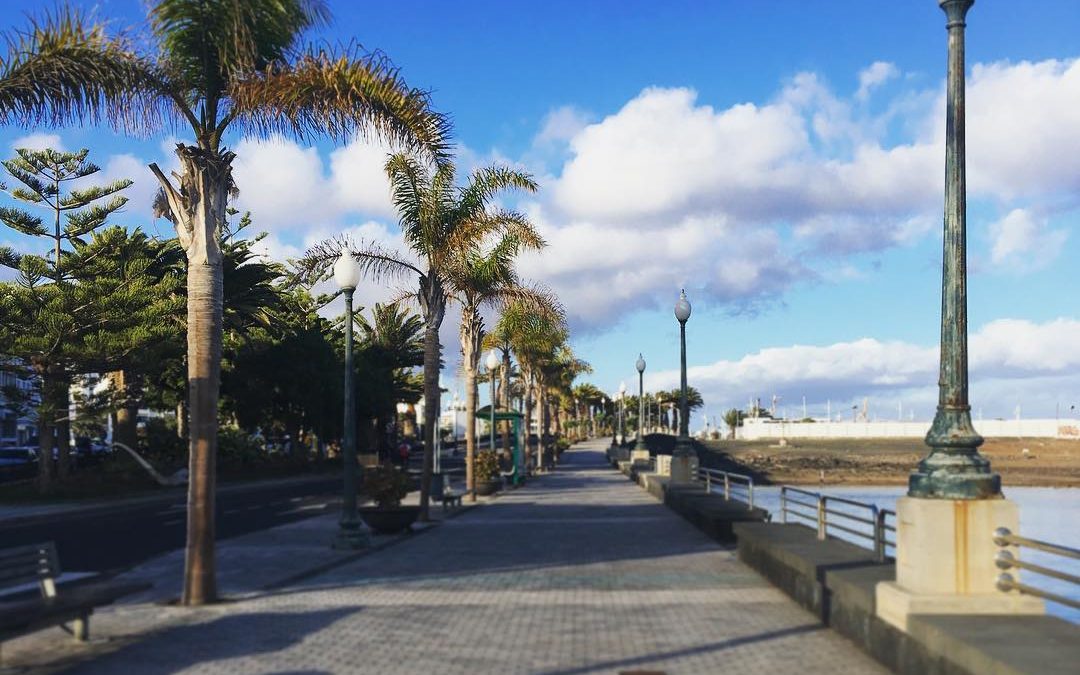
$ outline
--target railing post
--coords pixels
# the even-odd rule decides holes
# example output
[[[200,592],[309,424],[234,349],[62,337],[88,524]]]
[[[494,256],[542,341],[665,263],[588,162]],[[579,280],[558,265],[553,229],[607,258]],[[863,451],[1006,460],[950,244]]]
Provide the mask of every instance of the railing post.
[[[781,523],[786,524],[787,522],[787,515],[786,492],[786,486],[781,486],[780,499]]]
[[[728,473],[724,473],[724,496],[725,500],[730,500],[730,477]]]
[[[748,507],[750,511],[754,508],[754,487],[751,479],[748,483]]]
[[[706,486],[706,493],[711,495],[711,472],[707,471],[704,471]]]
[[[818,494],[817,499],[817,534],[819,540],[826,540],[826,496]]]
[[[874,525],[874,550],[877,562],[884,562],[885,555],[884,526],[884,512],[875,505],[871,507],[872,509]]]

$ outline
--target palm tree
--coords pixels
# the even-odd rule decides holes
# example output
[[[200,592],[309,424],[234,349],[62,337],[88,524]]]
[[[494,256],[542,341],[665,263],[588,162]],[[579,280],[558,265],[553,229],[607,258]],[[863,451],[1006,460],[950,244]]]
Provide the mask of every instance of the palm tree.
[[[524,387],[525,427],[527,431],[531,429],[534,410],[539,405],[540,413],[540,441],[535,468],[540,468],[542,461],[541,453],[544,432],[548,425],[545,416],[544,376],[547,365],[552,361],[559,346],[566,342],[567,332],[565,321],[560,317],[536,311],[519,303],[515,303],[505,308],[494,333],[508,340],[512,349],[517,355]]]
[[[343,250],[349,250],[367,275],[377,278],[415,277],[418,290],[405,293],[402,298],[418,301],[424,322],[424,455],[421,482],[421,520],[427,520],[440,392],[438,379],[441,363],[441,346],[438,333],[455,290],[454,274],[463,256],[479,254],[484,244],[494,237],[515,237],[521,246],[538,248],[542,243],[526,217],[516,211],[489,208],[491,201],[500,192],[510,189],[535,191],[536,185],[528,175],[502,167],[489,167],[475,171],[464,186],[457,186],[455,166],[449,162],[431,166],[410,155],[395,153],[385,163],[393,199],[405,241],[413,254],[411,258],[369,242],[352,243],[346,240],[332,240],[318,244],[307,251],[301,263],[309,279],[321,278]]]
[[[357,400],[361,408],[361,419],[367,418],[367,437],[374,433],[374,443],[369,443],[380,457],[388,459],[391,448],[387,445],[386,424],[395,414],[394,404],[401,401],[416,403],[422,393],[422,380],[412,369],[424,364],[423,323],[420,317],[397,304],[383,305],[375,303],[370,320],[361,313],[357,313],[360,343],[356,359],[360,372]]]
[[[11,48],[0,65],[0,119],[25,125],[57,125],[107,122],[125,133],[150,135],[188,124],[195,143],[176,145],[181,168],[176,185],[154,164],[149,165],[163,192],[160,213],[173,223],[188,260],[188,369],[191,422],[187,548],[182,604],[201,605],[217,598],[214,549],[214,493],[222,328],[222,258],[220,238],[229,199],[236,191],[231,172],[234,155],[221,143],[229,128],[257,134],[286,133],[300,138],[323,132],[340,139],[368,131],[444,161],[448,152],[448,120],[430,110],[428,93],[407,87],[394,67],[381,55],[307,47],[301,41],[306,31],[330,19],[321,0],[159,0],[148,8],[151,36],[135,42],[70,9],[61,9],[6,37]]]
[[[465,376],[466,398],[466,489],[475,501],[473,466],[476,448],[475,422],[478,396],[477,373],[485,334],[481,309],[486,306],[503,306],[512,301],[538,312],[550,312],[555,318],[562,318],[562,309],[554,295],[542,286],[525,286],[520,283],[513,266],[514,260],[522,248],[540,249],[544,242],[526,221],[522,221],[521,228],[529,230],[530,238],[524,241],[516,234],[504,234],[489,251],[463,250],[454,262],[449,279],[454,298],[461,307],[460,335]],[[509,394],[505,382],[509,375],[509,365],[504,359],[502,378],[504,394]]]

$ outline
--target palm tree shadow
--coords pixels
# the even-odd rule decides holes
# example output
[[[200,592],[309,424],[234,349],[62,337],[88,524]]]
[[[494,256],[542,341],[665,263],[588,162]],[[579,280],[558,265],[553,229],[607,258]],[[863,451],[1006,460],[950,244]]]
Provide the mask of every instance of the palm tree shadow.
[[[808,624],[752,635],[744,636],[710,644],[622,659],[611,660],[574,668],[546,671],[541,675],[584,675],[591,672],[609,672],[613,669],[626,667],[641,666],[656,662],[737,648],[745,645],[823,630],[824,626],[817,624]]]
[[[344,607],[306,612],[267,612],[235,614],[209,621],[164,628],[145,635],[113,652],[76,665],[66,672],[83,674],[102,673],[137,672],[141,675],[171,675],[195,666],[249,656],[279,652],[300,643],[309,635],[318,633],[334,623],[360,611],[360,607]],[[303,669],[265,672],[316,675],[327,671]]]

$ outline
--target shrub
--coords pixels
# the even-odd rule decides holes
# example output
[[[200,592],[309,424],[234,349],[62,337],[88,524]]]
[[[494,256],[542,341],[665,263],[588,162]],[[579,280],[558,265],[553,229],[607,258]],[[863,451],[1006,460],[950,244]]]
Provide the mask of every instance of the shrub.
[[[407,474],[392,466],[377,466],[364,469],[363,487],[365,493],[381,508],[391,508],[399,506],[402,500],[409,493],[409,480]]]
[[[474,470],[475,480],[479,482],[493,480],[498,476],[499,470],[499,465],[498,458],[495,452],[488,450],[479,452],[476,456]]]

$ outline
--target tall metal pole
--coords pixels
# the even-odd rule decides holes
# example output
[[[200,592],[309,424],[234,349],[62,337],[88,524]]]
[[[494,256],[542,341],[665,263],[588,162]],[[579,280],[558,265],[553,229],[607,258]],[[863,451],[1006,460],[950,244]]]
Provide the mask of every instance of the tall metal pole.
[[[639,352],[639,357],[635,365],[639,374],[639,410],[635,450],[648,452],[648,449],[643,440],[645,419],[645,402],[643,390],[643,374],[647,364]]]
[[[688,424],[689,420],[686,347],[686,323],[691,314],[691,306],[683,290],[675,307],[675,315],[680,325],[680,376],[679,421],[678,434],[672,456],[671,481],[675,483],[692,481],[696,473],[696,453],[689,437]]]
[[[368,531],[361,526],[357,511],[357,471],[356,432],[353,376],[353,299],[354,289],[348,288],[343,290],[345,297],[345,357],[344,402],[343,467],[344,481],[342,511],[339,523],[339,530],[333,547],[352,549],[366,547],[370,542]]]
[[[494,370],[489,371],[491,382],[491,395],[490,428],[490,450],[494,452],[495,444],[495,375]]]
[[[938,0],[947,17],[948,49],[946,159],[939,393],[939,402],[934,420],[925,440],[931,451],[909,478],[909,496],[942,499],[979,499],[1000,495],[1000,476],[991,472],[989,461],[977,452],[984,439],[973,429],[968,398],[966,227],[965,65],[964,44],[965,16],[975,0]]]

